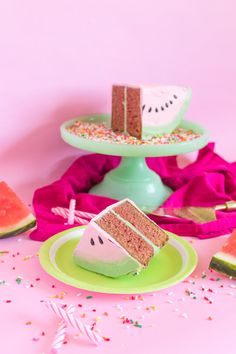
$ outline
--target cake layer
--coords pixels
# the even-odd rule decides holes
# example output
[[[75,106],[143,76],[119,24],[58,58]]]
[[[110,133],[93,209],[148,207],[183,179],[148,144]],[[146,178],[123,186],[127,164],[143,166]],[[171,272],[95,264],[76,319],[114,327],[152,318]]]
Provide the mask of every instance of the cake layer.
[[[114,212],[126,220],[131,224],[148,239],[156,246],[161,248],[165,244],[168,239],[168,237],[166,233],[151,220],[143,213],[136,208],[131,202],[126,200],[113,208]]]
[[[139,88],[131,88],[129,87],[126,89],[127,93],[126,97],[127,101],[127,106],[126,110],[127,114],[126,119],[127,123],[125,124],[127,125],[126,129],[129,134],[139,139],[141,139],[142,135],[142,125],[141,118],[142,120],[141,113],[140,105],[141,99],[141,93]]]
[[[94,221],[98,225],[109,234],[116,240],[118,241],[121,246],[125,248],[128,253],[134,258],[138,260],[142,265],[147,266],[151,258],[154,254],[154,250],[152,246],[147,243],[141,236],[113,214],[113,213],[109,211]]]
[[[125,101],[125,86],[113,86],[112,89],[112,119],[111,124],[113,131],[124,132],[126,129],[125,125],[126,121],[124,115],[126,111],[124,108]]]

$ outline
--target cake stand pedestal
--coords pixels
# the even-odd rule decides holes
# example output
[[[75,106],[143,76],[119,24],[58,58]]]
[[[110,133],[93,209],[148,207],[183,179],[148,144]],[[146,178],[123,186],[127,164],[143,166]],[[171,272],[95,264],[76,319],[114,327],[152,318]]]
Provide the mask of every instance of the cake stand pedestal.
[[[74,147],[98,153],[119,156],[123,157],[118,167],[106,174],[102,182],[90,189],[89,193],[93,194],[100,195],[119,200],[126,198],[133,200],[142,210],[148,213],[152,211],[162,204],[171,194],[172,190],[163,184],[160,177],[146,165],[145,157],[156,157],[177,155],[195,151],[205,146],[208,142],[208,132],[201,126],[189,121],[183,121],[179,127],[189,130],[191,129],[194,133],[200,134],[200,136],[190,141],[167,144],[157,144],[133,145],[122,143],[92,140],[78,136],[68,131],[67,127],[71,126],[74,122],[79,120],[84,122],[109,124],[110,120],[110,116],[106,115],[93,115],[80,117],[70,121],[65,122],[61,127],[61,135],[63,140]]]

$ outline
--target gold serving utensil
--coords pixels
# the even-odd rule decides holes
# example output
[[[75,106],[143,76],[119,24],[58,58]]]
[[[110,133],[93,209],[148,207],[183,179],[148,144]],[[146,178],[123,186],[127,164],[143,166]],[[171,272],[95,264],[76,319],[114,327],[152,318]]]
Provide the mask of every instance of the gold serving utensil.
[[[197,223],[204,223],[216,220],[216,211],[231,211],[236,210],[236,201],[228,201],[223,204],[217,205],[213,207],[193,207],[193,206],[178,208],[158,208],[150,213],[152,215],[160,216],[168,218],[175,218],[191,220]]]

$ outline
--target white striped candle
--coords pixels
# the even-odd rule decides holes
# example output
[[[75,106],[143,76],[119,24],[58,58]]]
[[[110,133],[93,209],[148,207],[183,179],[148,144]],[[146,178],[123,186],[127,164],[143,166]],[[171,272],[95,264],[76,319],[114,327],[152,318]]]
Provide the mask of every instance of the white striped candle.
[[[69,324],[74,328],[78,330],[83,334],[88,337],[90,341],[91,341],[95,344],[97,344],[103,341],[103,338],[98,334],[91,329],[88,325],[84,324],[76,318],[74,316],[71,312],[71,311],[66,310],[63,308],[58,304],[52,301],[48,301],[44,303],[51,311],[57,314],[59,318],[67,324]]]
[[[73,225],[74,223],[75,216],[75,212],[76,200],[75,199],[71,199],[69,205],[68,223],[69,225]]]

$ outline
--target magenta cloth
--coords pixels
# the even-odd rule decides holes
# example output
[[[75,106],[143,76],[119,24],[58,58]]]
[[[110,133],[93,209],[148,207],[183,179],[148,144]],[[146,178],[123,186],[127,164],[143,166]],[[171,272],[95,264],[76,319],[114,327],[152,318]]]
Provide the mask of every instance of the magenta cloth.
[[[90,154],[77,159],[59,180],[34,192],[33,204],[37,219],[37,229],[32,232],[30,236],[32,239],[42,241],[59,232],[71,227],[71,226],[63,224],[67,221],[59,216],[55,216],[51,211],[52,207],[61,207],[68,208],[70,199],[72,198],[76,199],[76,209],[93,213],[98,213],[106,207],[113,203],[115,200],[104,197],[87,194],[90,188],[101,181],[106,173],[117,166],[120,161],[120,157],[97,154]],[[229,163],[214,152],[214,143],[210,143],[204,148],[199,151],[197,160],[193,163],[182,169],[178,167],[176,157],[148,158],[146,159],[148,166],[162,177],[163,182],[174,190],[173,194],[170,197],[164,204],[164,206],[172,207],[191,206],[214,206],[230,200],[236,200],[236,163]],[[165,218],[156,217],[151,218],[163,228],[182,236],[196,236],[200,238],[208,238],[213,237],[231,232],[236,226],[236,211],[230,212],[217,212],[217,220],[202,224],[198,224],[188,220],[174,220],[170,221]]]

